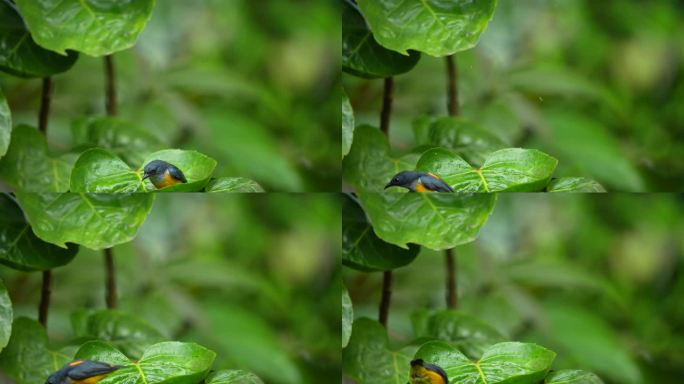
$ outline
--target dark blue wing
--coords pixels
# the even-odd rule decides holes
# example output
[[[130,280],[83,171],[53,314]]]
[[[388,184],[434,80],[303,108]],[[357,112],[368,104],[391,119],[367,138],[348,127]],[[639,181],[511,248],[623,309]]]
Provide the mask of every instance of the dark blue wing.
[[[187,181],[182,171],[176,167],[170,164],[169,165],[168,169],[171,176],[178,180],[182,181],[183,183],[187,183]]]
[[[430,174],[425,174],[421,176],[421,183],[428,189],[432,191],[443,192],[454,192],[452,188],[441,179],[437,177]]]
[[[83,363],[74,366],[69,369],[68,377],[74,380],[83,380],[93,376],[103,375],[114,371],[122,367],[119,366],[114,366],[104,363],[92,361],[84,361]]]

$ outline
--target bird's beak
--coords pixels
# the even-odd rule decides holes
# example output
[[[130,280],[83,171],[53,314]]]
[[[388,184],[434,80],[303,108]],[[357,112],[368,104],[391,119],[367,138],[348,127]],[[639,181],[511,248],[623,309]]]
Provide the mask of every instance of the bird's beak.
[[[143,175],[142,180],[144,180],[150,177],[152,175],[148,174],[144,174],[144,177]]]
[[[388,188],[393,186],[392,182],[388,183],[384,188],[386,190]]]

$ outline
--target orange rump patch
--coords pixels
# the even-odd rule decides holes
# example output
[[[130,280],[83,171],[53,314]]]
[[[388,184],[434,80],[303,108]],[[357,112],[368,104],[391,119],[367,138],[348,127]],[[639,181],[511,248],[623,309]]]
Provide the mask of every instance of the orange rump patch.
[[[68,364],[70,366],[76,366],[81,364],[85,361],[81,360],[78,360],[74,361]]]

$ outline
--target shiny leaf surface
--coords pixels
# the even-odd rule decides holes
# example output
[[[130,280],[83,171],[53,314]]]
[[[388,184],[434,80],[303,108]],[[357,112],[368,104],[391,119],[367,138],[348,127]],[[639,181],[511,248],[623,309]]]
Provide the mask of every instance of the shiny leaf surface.
[[[21,17],[13,5],[8,1],[0,1],[0,70],[22,77],[44,77],[63,72],[69,69],[74,64],[78,57],[77,52],[70,52],[65,56],[43,48],[36,44],[27,29]]]
[[[13,198],[6,194],[0,194],[0,263],[15,269],[26,271],[33,271],[50,269],[68,264],[76,255],[79,247],[74,244],[67,244],[68,248],[64,249],[41,240],[34,234],[21,209]]]
[[[396,159],[390,155],[390,148],[386,138],[380,130],[370,126],[364,125],[356,128],[354,135],[354,140],[350,152],[343,160],[343,177],[346,182],[362,190],[381,191],[395,174],[403,170],[409,170],[414,168],[417,156],[413,154],[406,155]]]
[[[104,149],[94,148],[82,153],[74,165],[71,173],[70,182],[70,192],[77,192],[102,193],[122,193],[143,192],[145,189],[141,174],[131,169],[127,164],[114,154]]]
[[[0,161],[0,178],[16,189],[29,192],[66,192],[69,187],[69,176],[72,164],[68,156],[54,157],[49,154],[46,141],[42,134],[37,129],[24,125],[15,127],[13,131],[10,145],[6,155]]]
[[[357,6],[350,1],[342,1],[343,12],[342,29],[342,65],[345,72],[358,76],[368,78],[383,78],[407,72],[415,66],[420,58],[420,53],[412,52],[407,56],[398,53],[387,49],[378,44]]]
[[[70,242],[82,245],[95,250],[107,248],[133,240],[150,211],[155,197],[151,194],[105,194],[47,193],[41,194],[18,192],[17,196],[20,204],[35,234],[43,240],[66,248],[66,243]]]
[[[342,352],[342,364],[344,373],[360,384],[402,384],[407,382],[408,377],[410,357],[400,352],[396,352],[389,349],[385,328],[376,321],[361,317],[354,322],[352,334],[349,344]]]
[[[0,159],[4,156],[9,146],[11,136],[12,124],[11,115],[9,107],[6,99],[0,87]]]
[[[479,359],[487,348],[497,343],[506,341],[506,338],[492,326],[477,318],[471,315],[452,310],[430,311],[420,311],[412,315],[412,320],[414,331],[414,335],[419,338],[432,338],[444,341],[457,348],[467,356],[472,359]]]
[[[385,271],[404,266],[412,262],[418,254],[420,247],[414,244],[410,244],[408,249],[404,249],[384,241],[377,237],[358,201],[350,195],[343,195],[342,202],[343,221],[342,226],[342,249],[343,265],[362,271]]]
[[[446,343],[438,341],[425,343],[416,353],[414,358],[421,358],[427,362],[438,365],[445,370],[451,382],[458,383],[487,384],[497,383],[516,384],[536,384],[542,381],[551,366],[556,355],[554,352],[534,344],[514,342],[507,342],[496,344],[486,350],[479,361],[472,361],[455,348]]]
[[[63,54],[69,49],[85,53],[91,56],[102,56],[132,47],[150,18],[155,4],[155,0],[44,0],[40,1],[28,0],[16,0],[16,4],[28,27],[35,41],[44,48]]]
[[[346,288],[343,285],[342,294],[342,348],[346,347],[349,341],[351,334],[352,330],[353,318],[353,308],[350,296]]]
[[[252,373],[246,371],[240,370],[221,370],[210,374],[205,381],[206,384],[263,384],[263,381],[259,377]]]
[[[220,178],[213,179],[208,183],[204,189],[205,192],[221,192],[244,193],[258,193],[265,192],[263,188],[255,181],[241,177],[218,177]]]
[[[582,177],[565,177],[563,178],[555,179],[550,182],[547,187],[547,192],[563,192],[586,193],[601,193],[606,192],[605,188],[600,184],[594,180]]]
[[[496,5],[496,0],[456,1],[425,0],[417,1],[391,0],[358,0],[359,5],[377,41],[386,48],[405,54],[410,50],[415,50],[439,57],[453,54],[474,47],[487,26],[493,15]]]
[[[348,154],[352,144],[355,125],[354,120],[353,110],[351,104],[347,95],[343,91],[342,110],[342,157]]]
[[[168,149],[155,152],[149,155],[143,163],[140,169],[144,169],[145,165],[154,160],[162,160],[175,166],[181,170],[187,179],[187,183],[174,185],[160,189],[166,192],[196,192],[201,190],[207,185],[216,166],[216,160],[196,151],[175,149]],[[146,181],[146,187],[149,191],[155,189],[151,182]]]
[[[0,351],[2,351],[9,341],[11,333],[12,328],[13,314],[12,305],[6,288],[0,279]]]
[[[377,235],[383,240],[407,249],[410,242],[436,250],[444,250],[475,240],[493,209],[496,199],[496,195],[486,194],[417,193],[384,193],[360,192],[359,196],[363,207]]]
[[[178,384],[196,384],[205,378],[215,358],[215,353],[199,345],[193,343],[171,342],[164,342],[153,345],[146,349],[141,359],[136,362],[122,360],[124,356],[113,347],[100,341],[95,341],[84,345],[76,354],[77,358],[95,360],[108,358],[109,362],[124,365],[124,367],[106,376],[99,384],[171,383]]]
[[[457,192],[525,192],[540,191],[544,189],[552,176],[558,162],[555,158],[536,150],[516,148],[510,148],[497,151],[488,156],[481,168],[473,167],[459,156],[448,150],[441,148],[434,148],[423,153],[417,164],[416,169],[420,171],[436,173]]]
[[[71,360],[70,356],[61,351],[54,349],[49,346],[47,334],[44,329],[37,321],[23,317],[14,320],[11,337],[8,344],[0,355],[0,371],[21,384],[42,384],[50,374],[60,369]]]
[[[78,147],[100,147],[108,150],[115,154],[132,167],[137,167],[144,162],[145,158],[153,152],[164,148],[165,144],[157,137],[144,128],[122,119],[111,117],[97,117],[93,118],[78,119],[71,127],[74,145]]]

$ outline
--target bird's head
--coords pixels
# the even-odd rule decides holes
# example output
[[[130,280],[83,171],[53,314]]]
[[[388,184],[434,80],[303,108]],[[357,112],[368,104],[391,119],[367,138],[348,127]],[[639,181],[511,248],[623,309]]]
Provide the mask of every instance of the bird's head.
[[[408,171],[402,171],[391,178],[390,182],[383,188],[386,189],[395,186],[408,188],[416,178],[420,176],[420,174],[416,172]]]

